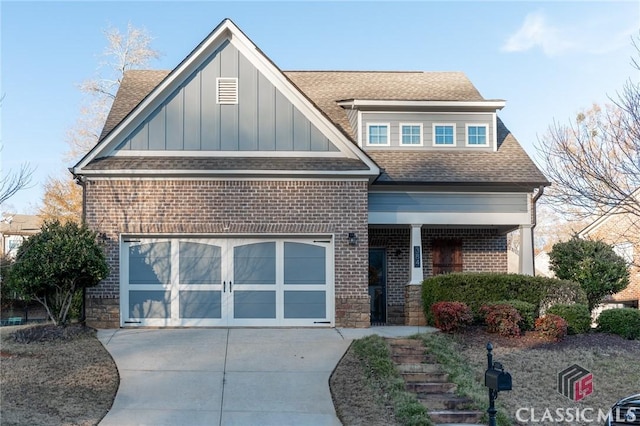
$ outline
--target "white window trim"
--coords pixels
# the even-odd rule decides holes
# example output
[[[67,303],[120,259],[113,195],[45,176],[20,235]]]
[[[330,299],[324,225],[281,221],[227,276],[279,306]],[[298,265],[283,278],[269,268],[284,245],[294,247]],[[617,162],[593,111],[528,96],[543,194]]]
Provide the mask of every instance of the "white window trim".
[[[400,122],[399,125],[399,146],[424,146],[423,123],[413,122]],[[407,143],[403,143],[403,126],[414,126],[412,127],[418,126],[420,130],[420,139],[418,144]]]
[[[390,123],[378,123],[370,122],[372,123],[367,123],[366,128],[366,146],[376,147],[377,146],[390,146]],[[387,143],[385,144],[376,143],[372,144],[370,142],[370,130],[371,126],[386,126],[387,130]]]
[[[485,148],[490,146],[489,141],[489,129],[487,124],[477,123],[479,124],[473,123],[466,123],[465,126],[465,147],[480,147]],[[469,144],[469,127],[485,127],[485,144]]]
[[[457,143],[456,132],[457,132],[455,123],[433,123],[432,126],[432,145],[435,147],[456,147]],[[453,143],[451,144],[437,144],[436,141],[436,127],[438,126],[449,126],[453,128]]]

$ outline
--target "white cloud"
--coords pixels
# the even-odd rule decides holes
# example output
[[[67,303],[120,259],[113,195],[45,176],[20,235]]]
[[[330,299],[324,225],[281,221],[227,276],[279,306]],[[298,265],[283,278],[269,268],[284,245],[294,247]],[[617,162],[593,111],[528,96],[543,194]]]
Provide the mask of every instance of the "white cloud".
[[[582,21],[581,26],[559,26],[549,22],[548,16],[541,12],[534,12],[527,15],[521,27],[507,39],[501,49],[506,52],[522,52],[538,48],[547,56],[556,56],[564,53],[575,52],[594,54],[604,54],[630,45],[631,35],[638,33],[639,27],[638,23],[622,28],[621,21],[616,21],[605,19],[598,19],[594,21]]]
[[[570,39],[559,29],[547,23],[547,20],[543,13],[538,12],[528,14],[523,24],[506,42],[501,49],[507,52],[520,52],[529,50],[536,47],[540,47],[546,55],[551,56],[559,54],[569,50],[574,47]]]

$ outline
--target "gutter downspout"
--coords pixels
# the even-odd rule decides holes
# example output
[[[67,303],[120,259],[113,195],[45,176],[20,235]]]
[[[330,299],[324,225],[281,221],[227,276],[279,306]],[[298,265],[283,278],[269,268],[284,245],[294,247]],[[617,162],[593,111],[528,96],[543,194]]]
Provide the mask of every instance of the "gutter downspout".
[[[82,187],[82,205],[81,224],[86,225],[86,176],[79,176],[74,173],[73,168],[69,168],[69,170],[72,174],[76,183]],[[86,325],[86,287],[83,287],[82,292],[82,298],[81,317],[79,320],[80,323]]]
[[[533,236],[534,230],[537,224],[537,211],[536,204],[538,200],[544,193],[544,186],[540,185],[537,193],[533,196],[532,201],[532,240],[532,253],[535,253],[535,244]],[[536,275],[535,262],[535,256],[533,256],[533,270],[534,276]]]

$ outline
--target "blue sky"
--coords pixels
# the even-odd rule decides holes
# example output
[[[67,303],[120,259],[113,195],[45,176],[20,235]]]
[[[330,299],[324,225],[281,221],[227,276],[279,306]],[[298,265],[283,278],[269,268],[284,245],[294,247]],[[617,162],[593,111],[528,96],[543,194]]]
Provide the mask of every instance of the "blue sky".
[[[629,65],[634,52],[630,38],[640,31],[640,2],[364,2],[101,2],[0,2],[1,47],[1,94],[5,94],[1,112],[2,174],[26,161],[36,168],[32,187],[14,196],[0,210],[22,213],[36,213],[46,176],[62,174],[71,164],[63,160],[67,130],[75,123],[83,98],[76,85],[96,75],[100,54],[107,45],[102,31],[111,25],[125,30],[127,23],[144,28],[155,38],[151,46],[163,53],[161,59],[151,64],[150,69],[173,69],[223,18],[231,18],[282,70],[386,70],[464,71],[486,99],[505,99],[508,103],[499,115],[527,151],[535,156],[534,143],[554,119],[565,122],[593,102],[606,102],[629,78],[638,79],[638,72]]]

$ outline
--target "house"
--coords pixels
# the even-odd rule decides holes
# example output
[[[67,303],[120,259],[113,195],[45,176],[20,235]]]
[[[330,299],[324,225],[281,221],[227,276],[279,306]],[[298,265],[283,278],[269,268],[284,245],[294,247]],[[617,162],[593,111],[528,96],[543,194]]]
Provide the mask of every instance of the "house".
[[[548,182],[497,116],[505,101],[484,99],[464,74],[457,72],[400,72],[282,71],[232,22],[226,19],[172,71],[127,71],[97,145],[70,170],[85,191],[85,221],[104,236],[112,274],[86,295],[87,322],[97,327],[142,326],[333,326],[366,327],[373,323],[418,324],[424,321],[420,304],[420,284],[425,276],[452,271],[507,271],[506,233],[519,228],[523,237],[522,272],[533,274],[532,229],[536,195]]]
[[[39,216],[35,215],[13,214],[3,214],[0,223],[0,242],[2,249],[1,256],[14,259],[20,246],[25,239],[40,232],[41,220]]]
[[[611,209],[599,217],[579,232],[578,237],[587,239],[600,240],[613,246],[615,252],[628,261],[630,276],[629,284],[626,289],[607,298],[601,309],[616,307],[625,307],[640,308],[640,224],[638,220],[638,216],[619,206]],[[637,199],[640,195],[640,188],[631,195]]]

